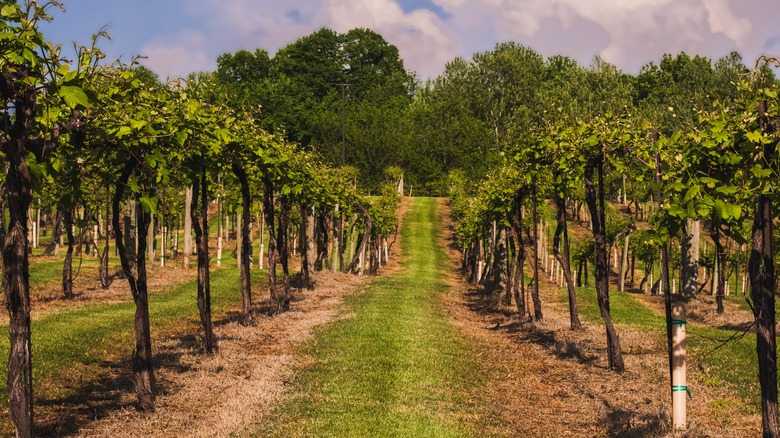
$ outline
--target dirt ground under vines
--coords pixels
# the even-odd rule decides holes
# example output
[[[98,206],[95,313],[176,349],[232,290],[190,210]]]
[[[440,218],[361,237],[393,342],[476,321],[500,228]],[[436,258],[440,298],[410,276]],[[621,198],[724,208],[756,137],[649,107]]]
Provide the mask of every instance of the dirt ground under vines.
[[[558,288],[541,275],[540,287],[544,314],[543,322],[520,324],[514,307],[503,306],[495,294],[486,293],[482,287],[467,284],[461,275],[453,274],[450,279],[452,290],[446,298],[453,323],[479,346],[486,372],[491,376],[486,392],[492,415],[482,419],[485,429],[496,435],[546,437],[575,436],[644,437],[671,436],[671,411],[668,382],[668,365],[665,338],[649,336],[645,331],[618,325],[626,368],[622,375],[608,370],[604,325],[585,321],[582,331],[574,331],[569,328],[568,304],[560,302]],[[733,398],[724,390],[698,384],[695,400],[688,403],[688,437],[740,437],[760,435],[760,415],[744,415],[739,408],[739,401],[727,409],[716,401]],[[712,301],[705,297],[688,305],[690,320],[715,327],[745,323],[752,318],[749,313],[730,305],[725,315],[717,316]],[[647,305],[662,314],[664,301],[659,297],[639,296]],[[451,246],[449,252],[453,273],[458,271],[460,254]],[[700,370],[688,366],[689,381],[696,381]],[[443,243],[449,242],[445,233]]]
[[[604,328],[599,323],[585,322],[583,331],[570,331],[567,305],[559,302],[557,288],[543,279],[541,283],[545,320],[534,324],[520,324],[512,307],[500,305],[497,296],[465,282],[458,272],[460,254],[451,246],[450,223],[445,220],[440,242],[448,249],[451,290],[441,298],[451,323],[474,345],[487,383],[467,395],[486,407],[477,427],[489,436],[572,437],[610,436],[645,437],[670,435],[670,413],[667,378],[666,347],[663,339],[626,327],[619,327],[627,371],[621,375],[607,370]],[[111,401],[111,410],[91,414],[85,410],[74,414],[80,425],[62,428],[63,435],[110,437],[151,436],[217,437],[243,435],[285,400],[285,388],[306,360],[297,347],[312,335],[316,327],[350,315],[344,313],[344,296],[360,291],[368,278],[338,273],[319,273],[316,289],[298,294],[289,312],[273,316],[259,315],[255,326],[243,326],[229,319],[218,323],[219,351],[210,357],[200,351],[198,336],[184,334],[167,337],[155,347],[158,394],[156,413],[138,412],[125,367],[119,367],[94,390]],[[699,385],[695,401],[689,403],[689,437],[732,437],[757,436],[760,429],[760,416],[744,414],[737,405],[713,411],[713,402],[730,397],[725,390]],[[124,280],[117,280],[108,293],[80,295],[76,300],[62,304],[56,299],[37,301],[42,313],[55,311],[60,307],[127,299]],[[727,321],[713,313],[706,299],[692,308],[690,317],[708,325],[740,324],[750,320],[750,313],[732,308]],[[191,272],[178,269],[154,279],[153,291],[192,277]],[[395,244],[393,260],[383,272],[391,272],[397,265],[400,242]],[[661,301],[646,296],[646,305],[660,311]],[[697,379],[698,369],[689,367],[689,379]],[[446,220],[446,199],[440,202]],[[405,198],[401,213],[409,206]]]

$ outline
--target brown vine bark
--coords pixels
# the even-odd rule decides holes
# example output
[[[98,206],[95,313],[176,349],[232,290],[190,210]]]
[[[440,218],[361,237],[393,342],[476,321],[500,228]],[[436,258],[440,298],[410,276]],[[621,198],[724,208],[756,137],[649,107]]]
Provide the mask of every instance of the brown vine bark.
[[[540,259],[539,254],[539,243],[538,224],[539,220],[538,215],[538,209],[537,190],[535,184],[532,189],[532,209],[534,256],[534,270],[533,287],[531,293],[534,306],[534,321],[543,321],[543,315],[541,305],[541,300],[539,294],[539,263]]]
[[[73,298],[73,284],[72,263],[74,248],[73,221],[73,207],[63,207],[63,221],[66,233],[67,243],[67,248],[63,264],[62,277],[62,286],[63,296],[67,299]]]
[[[134,316],[135,349],[133,353],[132,362],[133,380],[137,397],[141,408],[147,411],[154,411],[154,378],[152,364],[152,355],[148,303],[148,295],[146,271],[146,251],[148,231],[152,216],[142,208],[136,208],[138,235],[138,245],[136,253],[136,266],[132,268],[123,240],[122,232],[119,226],[120,204],[124,196],[128,180],[137,167],[137,160],[133,157],[129,157],[116,184],[116,188],[112,205],[112,218],[116,241],[122,267],[129,284],[136,308]]]
[[[553,242],[554,255],[562,267],[563,272],[567,285],[569,301],[570,317],[570,325],[571,329],[580,329],[582,325],[579,319],[578,303],[573,280],[571,273],[570,258],[570,251],[568,235],[567,221],[565,200],[561,195],[556,195],[555,200],[557,211],[557,224]],[[560,250],[562,245],[563,251]]]
[[[512,215],[512,233],[517,245],[515,253],[515,269],[512,287],[513,294],[519,317],[521,321],[526,321],[527,317],[525,294],[524,269],[524,265],[526,254],[522,234],[522,206],[525,195],[522,191],[516,191],[513,198]]]
[[[269,233],[268,254],[268,269],[270,296],[276,312],[288,311],[290,298],[287,293],[286,289],[280,292],[278,288],[276,271],[278,259],[277,246],[278,238],[276,229],[276,225],[274,203],[274,192],[272,180],[266,178],[264,182],[264,191],[263,208],[265,213],[266,227]]]
[[[233,162],[232,169],[239,181],[242,201],[241,226],[241,242],[237,243],[241,246],[239,265],[241,289],[242,293],[242,315],[243,323],[246,324],[253,322],[251,295],[250,265],[251,247],[251,240],[249,225],[251,221],[251,197],[248,178],[246,171],[239,165]]]
[[[604,204],[603,159],[602,154],[590,156],[585,168],[584,177],[586,201],[591,217],[592,231],[594,238],[595,266],[596,286],[600,313],[605,323],[607,343],[609,369],[622,373],[625,368],[618,335],[611,319],[609,301],[609,286],[605,223]],[[594,171],[599,178],[597,190],[594,183]]]
[[[109,254],[108,256],[110,241],[109,225],[110,217],[110,198],[108,185],[106,188],[105,211],[105,219],[104,229],[105,237],[105,246],[101,255],[100,266],[99,266],[101,286],[103,289],[107,289],[111,283],[108,272],[109,272]]]
[[[48,256],[52,255],[55,249],[58,244],[62,231],[63,226],[62,223],[62,212],[58,209],[55,217],[51,243],[48,244],[44,250],[43,255]]]
[[[358,262],[361,254],[368,242],[368,239],[372,230],[372,225],[371,218],[366,209],[361,204],[355,204],[355,210],[359,213],[363,215],[365,222],[365,229],[363,234],[360,238],[358,246],[352,259],[348,265],[344,268],[343,272],[350,272],[354,269]]]
[[[32,201],[32,176],[26,160],[26,138],[29,124],[33,119],[36,102],[36,94],[32,90],[14,98],[15,120],[8,139],[3,139],[2,148],[8,162],[6,181],[6,187],[8,198],[9,218],[8,231],[5,235],[3,250],[3,284],[6,304],[9,314],[9,336],[10,344],[7,388],[10,401],[9,407],[12,421],[16,430],[17,437],[30,437],[33,431],[33,398],[29,283],[28,242],[27,236],[28,210]]]
[[[778,418],[777,368],[776,337],[775,292],[777,279],[776,275],[773,224],[774,217],[772,200],[769,195],[760,195],[758,201],[752,229],[753,241],[749,262],[749,270],[754,317],[757,335],[756,349],[759,368],[759,381],[761,389],[762,419],[763,437],[778,437],[780,433]],[[769,130],[766,114],[767,104],[763,100],[759,105],[759,118],[761,131]],[[768,161],[777,159],[774,144],[766,144],[764,150],[765,157]]]
[[[202,327],[204,331],[204,347],[207,354],[213,353],[216,347],[216,340],[213,329],[211,309],[210,281],[209,248],[208,241],[209,237],[208,204],[208,185],[205,168],[200,173],[192,182],[192,192],[189,211],[193,231],[195,235],[197,250],[197,268],[198,272],[197,289],[197,304]],[[200,198],[200,210],[198,210],[198,202]]]

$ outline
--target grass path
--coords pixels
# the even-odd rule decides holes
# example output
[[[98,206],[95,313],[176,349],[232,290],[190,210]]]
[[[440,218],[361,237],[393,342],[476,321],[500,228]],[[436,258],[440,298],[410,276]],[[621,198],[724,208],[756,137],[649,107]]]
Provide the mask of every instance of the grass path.
[[[447,290],[445,254],[438,243],[438,234],[442,224],[437,200],[429,198],[414,198],[405,218],[402,229],[402,257],[399,270],[370,282],[364,292],[355,295],[347,301],[349,316],[322,329],[304,348],[305,353],[312,356],[311,365],[303,369],[294,381],[291,400],[273,415],[274,422],[255,432],[258,436],[405,436],[442,437],[475,435],[470,421],[476,409],[465,395],[472,386],[478,384],[478,364],[465,341],[457,335],[442,312],[441,294]]]

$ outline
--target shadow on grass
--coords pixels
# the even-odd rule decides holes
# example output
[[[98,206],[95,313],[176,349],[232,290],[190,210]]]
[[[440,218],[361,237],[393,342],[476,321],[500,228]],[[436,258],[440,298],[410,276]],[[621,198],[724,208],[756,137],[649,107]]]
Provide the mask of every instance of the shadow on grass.
[[[620,409],[610,405],[609,403],[605,401],[606,412],[600,423],[606,425],[606,436],[610,437],[629,438],[640,438],[662,436],[668,435],[668,428],[671,421],[667,414],[662,412],[640,415],[637,411]]]
[[[490,330],[506,332],[516,342],[530,342],[543,347],[554,354],[559,359],[573,359],[582,364],[595,365],[598,359],[598,355],[591,353],[591,346],[569,339],[559,339],[559,334],[552,330],[545,330],[529,321],[518,321],[516,311],[501,306],[501,293],[495,293],[486,288],[479,287],[468,290],[465,294],[468,301],[467,305],[470,310],[482,316],[490,317],[495,324]]]
[[[45,414],[39,416],[35,429],[35,436],[57,436],[70,435],[79,431],[81,425],[85,424],[86,420],[96,420],[104,417],[123,406],[122,399],[124,394],[133,391],[133,387],[130,375],[125,373],[103,373],[105,374],[96,380],[79,385],[77,389],[65,397],[45,398],[38,398],[35,404],[47,408]],[[129,363],[105,362],[100,365],[105,369],[129,370]]]

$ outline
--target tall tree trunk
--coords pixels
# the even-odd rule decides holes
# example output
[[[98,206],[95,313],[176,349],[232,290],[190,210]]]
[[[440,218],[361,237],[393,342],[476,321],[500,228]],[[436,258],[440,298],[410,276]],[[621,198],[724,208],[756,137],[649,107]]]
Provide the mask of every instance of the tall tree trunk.
[[[759,367],[759,378],[762,400],[762,428],[764,437],[778,437],[780,433],[778,422],[777,363],[776,350],[776,329],[775,298],[776,280],[773,222],[774,218],[772,201],[769,195],[760,195],[758,201],[753,224],[753,243],[749,263],[749,269],[753,307],[757,336],[757,344],[756,348]],[[766,100],[759,103],[759,118],[761,131],[769,130],[766,114],[767,108]],[[764,155],[766,160],[777,160],[774,142],[764,145]]]
[[[517,246],[515,242],[513,231],[507,231],[507,245],[508,253],[507,260],[508,258],[507,280],[506,289],[502,298],[502,305],[511,305],[511,301],[514,293],[514,282],[516,278],[515,274],[516,268],[516,258]],[[508,221],[511,225],[511,212],[507,218]]]
[[[307,207],[307,221],[302,226],[305,231],[304,247],[302,252],[308,253],[305,255],[307,261],[309,273],[309,282],[306,286],[313,287],[312,277],[314,276],[315,268],[314,264],[318,257],[318,248],[316,239],[317,223],[315,211],[313,207]]]
[[[582,325],[579,319],[577,298],[573,279],[571,274],[570,255],[565,199],[558,194],[555,198],[557,212],[557,224],[554,237],[554,255],[562,267],[563,272],[567,285],[569,301],[570,317],[570,325],[571,329],[580,329]],[[563,251],[561,251],[561,244],[563,244]]]
[[[112,218],[121,265],[129,284],[136,308],[134,316],[135,340],[136,344],[132,359],[133,380],[140,407],[147,411],[154,411],[154,384],[148,303],[148,293],[146,281],[146,240],[152,216],[141,208],[136,208],[138,231],[138,245],[136,253],[136,268],[131,265],[125,246],[119,223],[120,204],[125,192],[126,186],[130,176],[136,169],[136,159],[132,157],[127,161],[117,182],[112,208]]]
[[[534,321],[543,321],[543,315],[541,305],[541,301],[539,293],[539,263],[540,259],[539,254],[539,225],[537,191],[535,184],[532,190],[532,210],[534,257],[534,273],[532,293],[532,299],[534,303]]]
[[[187,210],[190,215],[190,223],[195,234],[197,250],[197,265],[198,275],[197,304],[202,327],[204,331],[204,346],[207,354],[212,354],[216,346],[216,340],[213,330],[211,310],[210,279],[209,253],[208,186],[205,168],[200,175],[199,182],[197,176],[189,190],[189,197],[190,204]],[[198,201],[200,197],[200,214],[198,214]]]
[[[586,200],[590,214],[594,241],[596,287],[600,312],[606,327],[609,369],[622,373],[625,368],[618,335],[613,324],[610,313],[608,288],[609,282],[608,274],[609,270],[606,241],[604,207],[603,156],[599,154],[590,156],[585,168],[584,176]],[[598,172],[598,194],[594,183],[594,172]]]
[[[74,248],[73,221],[73,207],[63,207],[63,220],[66,232],[67,240],[67,250],[63,264],[62,277],[62,284],[63,296],[67,299],[73,298],[73,286],[72,263]]]
[[[242,296],[242,319],[245,324],[249,323],[253,320],[251,298],[250,263],[251,249],[250,232],[249,227],[251,220],[251,198],[248,177],[244,169],[236,163],[233,163],[233,171],[239,181],[241,190],[242,203],[241,228],[241,242],[237,242],[241,247],[239,265]]]

